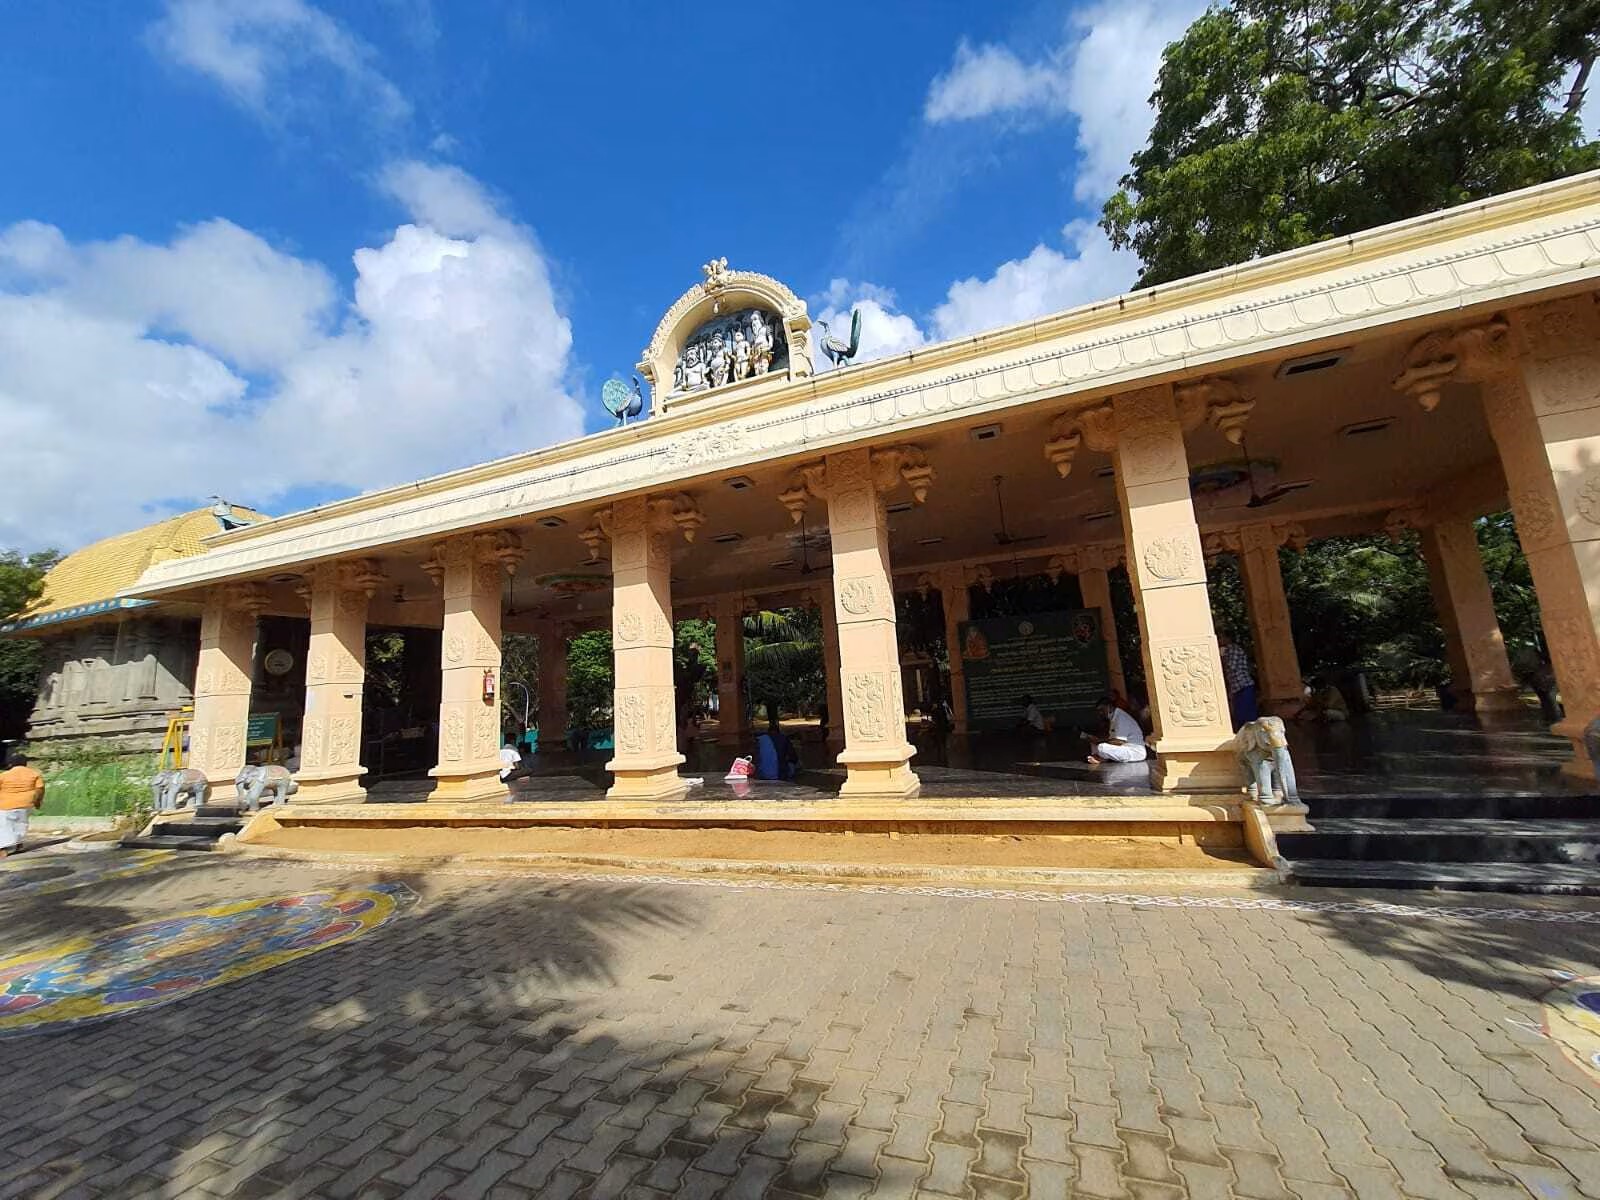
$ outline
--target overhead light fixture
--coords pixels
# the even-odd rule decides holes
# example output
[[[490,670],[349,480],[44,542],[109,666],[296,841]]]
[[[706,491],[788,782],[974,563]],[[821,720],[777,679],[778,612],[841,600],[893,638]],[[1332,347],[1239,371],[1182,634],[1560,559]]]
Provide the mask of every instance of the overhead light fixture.
[[[710,540],[715,543],[722,544],[729,544],[738,542],[742,540],[744,535],[738,532],[727,532],[713,536]]]
[[[797,564],[793,558],[790,558],[773,562],[769,565],[775,569],[785,569],[793,567]]]
[[[1381,432],[1391,426],[1396,418],[1387,416],[1348,424],[1339,430],[1342,435],[1348,437],[1354,437]]]
[[[945,539],[941,536],[934,536],[917,539],[917,545],[928,546],[942,543]]]
[[[1318,354],[1287,360],[1280,364],[1275,373],[1276,377],[1281,379],[1331,368],[1342,363],[1350,348],[1346,347],[1327,351]]]
[[[902,501],[887,505],[885,510],[887,514],[898,514],[910,511],[914,506],[912,501]]]
[[[754,487],[754,482],[747,476],[739,475],[725,480],[726,486],[733,490],[738,491],[747,490]]]
[[[303,576],[293,573],[281,573],[270,576],[268,582],[276,584],[288,584],[300,581]]]
[[[537,524],[545,528],[553,529],[560,528],[566,525],[566,521],[562,517],[552,515],[539,518]]]
[[[1087,523],[1108,520],[1114,518],[1116,514],[1111,510],[1102,510],[1082,515],[1081,520]]]
[[[1094,471],[1094,475],[1099,478],[1113,478],[1115,475],[1115,468],[1111,465],[1106,465],[1098,468]]]
[[[992,423],[975,427],[969,431],[969,435],[973,441],[980,442],[994,440],[1000,436],[1003,427],[997,423]]]

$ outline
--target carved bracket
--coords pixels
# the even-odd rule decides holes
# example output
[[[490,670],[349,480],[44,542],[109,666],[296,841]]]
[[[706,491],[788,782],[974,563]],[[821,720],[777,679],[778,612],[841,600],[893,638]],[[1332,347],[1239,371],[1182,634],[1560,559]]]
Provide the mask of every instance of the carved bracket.
[[[1110,405],[1101,405],[1061,415],[1051,425],[1049,438],[1044,447],[1045,456],[1063,479],[1069,475],[1080,445],[1101,453],[1108,453],[1114,449],[1116,441],[1113,425],[1113,415]]]
[[[670,496],[650,499],[648,503],[649,523],[652,530],[659,532],[670,532],[675,528],[682,533],[686,542],[693,542],[697,532],[705,523],[706,518],[695,499],[685,491]]]
[[[254,582],[241,582],[223,585],[221,598],[223,607],[229,611],[244,612],[255,618],[269,606],[269,598],[265,588],[262,584]]]
[[[1058,582],[1063,574],[1077,574],[1081,568],[1081,559],[1078,551],[1074,550],[1053,556],[1048,562],[1046,568],[1046,573],[1053,584]]]
[[[1426,508],[1420,504],[1412,504],[1393,510],[1386,515],[1383,528],[1386,535],[1393,541],[1402,541],[1407,531],[1424,529],[1433,522]]]
[[[936,472],[921,448],[909,443],[890,448],[872,451],[869,460],[870,479],[878,492],[891,492],[903,482],[911,489],[914,503],[923,503],[936,477]],[[825,461],[818,461],[800,466],[791,473],[778,497],[796,525],[802,520],[810,498],[826,499],[831,489]]]
[[[1439,404],[1444,383],[1453,380],[1478,382],[1507,368],[1515,356],[1508,319],[1498,314],[1483,323],[1452,330],[1434,331],[1419,339],[1406,355],[1404,368],[1392,381],[1397,392],[1417,400],[1425,411],[1433,411]]]
[[[1245,394],[1234,381],[1222,376],[1212,376],[1178,385],[1173,392],[1180,422],[1185,429],[1195,429],[1203,422],[1209,424],[1225,437],[1231,444],[1238,445],[1242,442],[1246,423],[1255,406],[1255,399]]]

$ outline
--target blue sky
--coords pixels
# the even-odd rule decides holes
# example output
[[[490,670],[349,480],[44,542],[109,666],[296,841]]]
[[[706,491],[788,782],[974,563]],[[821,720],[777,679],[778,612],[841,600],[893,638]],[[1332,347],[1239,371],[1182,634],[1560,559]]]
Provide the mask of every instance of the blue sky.
[[[277,512],[546,444],[608,423],[596,401],[604,379],[629,373],[660,315],[713,255],[784,279],[820,317],[863,307],[866,357],[1035,315],[1124,289],[1137,265],[1105,244],[1092,220],[1148,127],[1147,97],[1161,48],[1203,5],[1165,0],[1061,4],[886,3],[806,10],[803,20],[764,21],[769,8],[606,3],[249,0],[10,5],[0,12],[0,141],[7,158],[0,210],[0,545],[71,547],[220,493]]]

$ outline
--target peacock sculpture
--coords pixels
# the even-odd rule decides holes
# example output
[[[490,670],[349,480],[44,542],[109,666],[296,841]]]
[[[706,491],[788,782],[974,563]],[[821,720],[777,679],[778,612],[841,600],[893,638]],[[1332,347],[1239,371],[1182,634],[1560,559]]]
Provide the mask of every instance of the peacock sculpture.
[[[861,328],[861,316],[859,308],[852,310],[850,339],[848,343],[832,336],[829,332],[829,325],[827,321],[818,321],[822,331],[821,344],[823,350],[835,367],[849,364],[859,349]]]

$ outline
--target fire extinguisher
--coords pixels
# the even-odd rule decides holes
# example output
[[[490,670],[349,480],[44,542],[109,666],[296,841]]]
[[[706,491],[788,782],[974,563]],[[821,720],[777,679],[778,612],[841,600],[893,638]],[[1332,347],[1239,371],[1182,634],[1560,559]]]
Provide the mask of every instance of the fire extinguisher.
[[[482,697],[484,704],[489,705],[494,704],[496,693],[496,684],[493,669],[485,669],[483,674]]]

